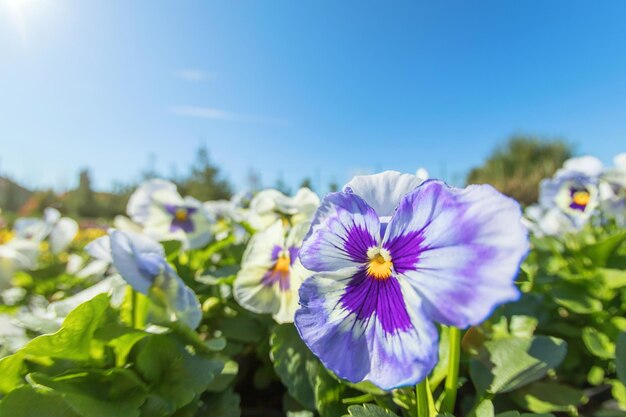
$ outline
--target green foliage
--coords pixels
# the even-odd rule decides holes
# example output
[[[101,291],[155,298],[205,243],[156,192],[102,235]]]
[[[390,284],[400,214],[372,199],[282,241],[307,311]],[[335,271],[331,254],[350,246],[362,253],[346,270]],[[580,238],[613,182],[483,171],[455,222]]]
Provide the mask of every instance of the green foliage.
[[[343,417],[398,417],[395,413],[375,405],[367,404],[362,405],[356,405],[348,407],[348,414]]]
[[[15,353],[0,360],[0,392],[7,394],[0,402],[0,409],[8,415],[27,415],[20,408],[26,400],[53,406],[51,414],[58,411],[62,415],[90,417],[119,416],[124,417],[173,416],[193,405],[193,412],[200,404],[198,400],[224,368],[224,360],[205,351],[197,352],[193,343],[178,332],[151,334],[129,327],[120,321],[119,311],[109,306],[109,296],[101,294],[73,310],[56,333],[37,337]],[[229,384],[222,381],[223,389]],[[234,371],[231,364],[229,372]]]
[[[304,406],[309,409],[315,409],[315,378],[317,374],[318,361],[302,341],[299,336],[295,327],[289,324],[284,324],[276,327],[273,332],[270,339],[271,349],[270,351],[275,371],[287,388],[290,395],[297,400]]]
[[[467,184],[480,184],[485,183],[490,184],[500,191],[516,199],[521,203],[526,205],[536,202],[538,198],[538,186],[541,180],[551,176],[562,166],[563,162],[572,156],[571,146],[560,140],[547,141],[531,136],[518,135],[512,137],[503,145],[494,150],[483,166],[471,170],[466,180]]]

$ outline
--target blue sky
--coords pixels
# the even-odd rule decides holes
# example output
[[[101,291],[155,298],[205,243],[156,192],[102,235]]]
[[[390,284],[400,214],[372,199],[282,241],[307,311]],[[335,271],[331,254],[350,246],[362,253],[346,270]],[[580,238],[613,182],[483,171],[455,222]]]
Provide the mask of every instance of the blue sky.
[[[526,132],[549,137],[561,135],[577,145],[578,153],[591,153],[610,163],[613,155],[626,149],[626,2],[537,1],[296,1],[32,0],[0,0],[0,170],[32,186],[73,187],[80,167],[90,167],[98,188],[107,190],[114,181],[135,181],[152,156],[158,169],[168,175],[174,166],[183,173],[199,145],[206,145],[228,179],[239,188],[244,187],[250,167],[260,171],[264,185],[271,185],[280,177],[292,186],[308,175],[324,191],[330,181],[343,183],[356,173],[393,169],[410,172],[424,166],[434,175],[459,184],[469,169],[481,163],[495,146],[512,133]]]

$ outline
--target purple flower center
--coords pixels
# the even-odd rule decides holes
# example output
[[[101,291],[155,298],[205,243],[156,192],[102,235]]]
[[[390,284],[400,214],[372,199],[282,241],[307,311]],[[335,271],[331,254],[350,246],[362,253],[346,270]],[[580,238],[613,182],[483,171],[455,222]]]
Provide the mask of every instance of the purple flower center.
[[[587,189],[583,188],[570,188],[570,193],[571,201],[569,207],[576,210],[582,211],[584,212],[589,202],[590,198],[590,194]]]
[[[397,275],[408,268],[412,268],[417,263],[420,245],[423,239],[420,233],[410,233],[387,243],[379,248],[371,233],[362,228],[354,227],[348,232],[344,247],[349,256],[356,262],[361,263],[362,266],[349,282],[344,293],[341,298],[341,303],[343,307],[356,315],[358,321],[367,321],[375,313],[384,331],[390,334],[411,329],[412,325],[401,290]]]
[[[165,207],[166,211],[172,216],[172,221],[170,227],[170,231],[173,232],[180,230],[184,231],[186,233],[191,233],[195,230],[194,224],[191,217],[198,209],[194,207],[181,206],[166,204]]]

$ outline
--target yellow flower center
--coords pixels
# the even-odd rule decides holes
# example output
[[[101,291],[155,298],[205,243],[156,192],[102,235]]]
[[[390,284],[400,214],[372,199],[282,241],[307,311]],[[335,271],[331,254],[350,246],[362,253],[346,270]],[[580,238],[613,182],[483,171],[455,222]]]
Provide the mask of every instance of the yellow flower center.
[[[184,208],[177,208],[174,215],[176,220],[180,221],[184,221],[187,220],[188,214],[186,209]]]
[[[289,272],[290,264],[290,260],[289,256],[285,256],[283,255],[278,258],[274,267],[274,271],[277,272],[283,273],[287,273]]]
[[[587,191],[576,191],[573,195],[572,199],[575,204],[579,206],[585,206],[589,203],[590,195]]]
[[[390,277],[392,273],[392,268],[393,264],[388,254],[379,252],[374,255],[370,256],[370,260],[367,269],[368,274],[376,279],[386,279]]]

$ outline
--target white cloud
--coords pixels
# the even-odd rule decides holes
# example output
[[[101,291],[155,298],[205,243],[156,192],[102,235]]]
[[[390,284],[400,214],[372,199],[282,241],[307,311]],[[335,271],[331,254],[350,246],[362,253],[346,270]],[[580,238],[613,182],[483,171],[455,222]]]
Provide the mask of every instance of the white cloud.
[[[181,69],[177,71],[176,75],[180,78],[187,81],[196,82],[204,81],[213,77],[211,74],[205,71],[198,69],[187,68],[185,69]]]
[[[171,112],[178,115],[207,119],[230,121],[236,122],[247,123],[266,124],[271,125],[286,126],[289,124],[287,120],[276,118],[262,116],[250,115],[232,112],[215,108],[191,106],[177,106],[172,107]]]

